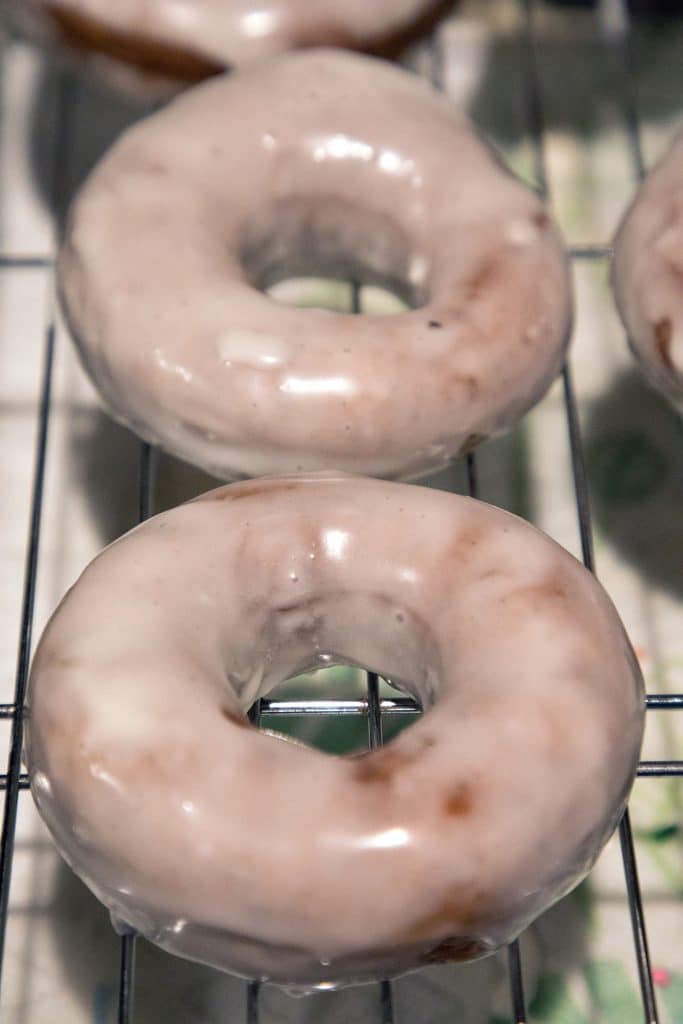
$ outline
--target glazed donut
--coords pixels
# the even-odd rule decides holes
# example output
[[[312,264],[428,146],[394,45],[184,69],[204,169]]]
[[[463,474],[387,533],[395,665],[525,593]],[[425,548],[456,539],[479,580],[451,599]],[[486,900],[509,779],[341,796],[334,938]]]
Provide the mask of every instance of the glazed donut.
[[[96,557],[59,607],[43,635],[32,666],[27,711],[27,757],[34,797],[65,859],[114,915],[165,949],[245,976],[307,986],[339,984],[401,973],[426,963],[481,957],[508,941],[585,876],[622,813],[636,769],[645,715],[642,678],[616,612],[600,585],[571,555],[522,520],[474,500],[405,484],[324,474],[231,484],[148,521]],[[367,667],[415,695],[427,713],[386,747],[358,756],[331,756],[249,727],[245,713],[253,701],[300,672],[337,662]]]
[[[669,151],[642,183],[620,226],[615,243],[612,278],[617,305],[628,334],[632,349],[649,381],[683,411],[683,131]]]
[[[74,202],[58,267],[63,306],[85,365],[112,412],[143,437],[221,477],[331,468],[392,477],[412,477],[443,466],[455,456],[514,421],[543,395],[562,364],[572,303],[567,260],[557,232],[537,197],[504,171],[461,116],[422,80],[381,60],[333,51],[307,51],[274,59],[258,68],[206,83],[128,131],[94,172]],[[417,308],[384,317],[285,307],[260,290],[283,278],[311,272],[386,284]]]
[[[412,37],[425,31],[453,4],[440,0],[319,0],[179,0],[19,0],[6,0],[15,20],[30,35],[80,54],[124,86],[134,84],[165,90],[192,84],[227,68],[238,67],[290,49],[320,45],[337,45],[354,49],[397,53]]]

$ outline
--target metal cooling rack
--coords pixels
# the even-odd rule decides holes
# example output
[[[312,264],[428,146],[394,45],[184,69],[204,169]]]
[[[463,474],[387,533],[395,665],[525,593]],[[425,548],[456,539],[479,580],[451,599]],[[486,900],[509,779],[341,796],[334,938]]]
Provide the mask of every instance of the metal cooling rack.
[[[11,722],[11,739],[6,773],[0,775],[0,787],[5,793],[0,850],[0,983],[2,975],[19,794],[28,788],[28,776],[21,771],[23,711],[30,660],[48,446],[56,330],[54,301],[49,309],[45,331],[32,491],[31,495],[18,653],[13,702],[0,705],[0,718]],[[634,184],[644,177],[645,169],[632,67],[630,15],[627,0],[601,0],[599,8],[606,59],[612,62],[625,133],[628,140]],[[262,715],[353,715],[367,718],[369,747],[381,745],[384,716],[416,716],[421,710],[412,698],[380,698],[377,676],[368,672],[366,698],[353,700],[260,700],[249,713],[253,724],[258,724]],[[540,195],[550,200],[544,148],[544,117],[537,65],[536,13],[534,0],[517,0],[522,81],[527,127],[532,142],[535,182]],[[627,810],[619,826],[619,836],[645,1024],[659,1024],[649,956],[646,923],[640,891],[632,831]],[[586,567],[594,573],[593,535],[584,454],[571,368],[568,362],[562,369],[563,396],[582,555]],[[58,131],[52,180],[54,210],[64,209],[65,163],[73,128],[74,82],[67,72],[61,78],[57,104]],[[136,936],[127,933],[121,937],[118,995],[118,1024],[133,1024]],[[138,498],[138,520],[143,521],[154,512],[156,452],[143,442],[140,447]],[[522,964],[518,942],[509,946],[508,967],[511,1010],[516,1024],[527,1024]],[[55,260],[49,256],[0,254],[0,269],[26,270],[50,268]],[[637,774],[648,777],[683,776],[683,760],[641,761]],[[395,1024],[391,982],[385,981],[378,986],[378,1020],[383,1024]],[[607,244],[587,244],[570,248],[573,260],[609,261],[612,249]],[[648,711],[683,711],[683,694],[648,694]],[[247,983],[245,1024],[259,1024],[259,982]],[[431,78],[437,86],[442,84],[442,55],[437,34],[430,40]],[[476,455],[466,456],[466,476],[470,495],[478,496]],[[354,312],[360,312],[359,287],[353,286]]]

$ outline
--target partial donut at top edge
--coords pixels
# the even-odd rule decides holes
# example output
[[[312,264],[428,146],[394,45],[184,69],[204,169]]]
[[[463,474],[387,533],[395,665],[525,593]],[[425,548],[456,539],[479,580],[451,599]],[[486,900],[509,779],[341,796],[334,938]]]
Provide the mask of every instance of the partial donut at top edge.
[[[362,0],[344,0],[343,4],[319,0],[313,5],[307,0],[192,0],[182,3],[165,0],[119,0],[115,4],[96,0],[7,0],[6,6],[15,24],[30,37],[68,49],[125,91],[148,96],[172,92],[228,69],[237,68],[291,49],[333,45],[394,57],[414,38],[426,34],[454,5],[454,0]]]

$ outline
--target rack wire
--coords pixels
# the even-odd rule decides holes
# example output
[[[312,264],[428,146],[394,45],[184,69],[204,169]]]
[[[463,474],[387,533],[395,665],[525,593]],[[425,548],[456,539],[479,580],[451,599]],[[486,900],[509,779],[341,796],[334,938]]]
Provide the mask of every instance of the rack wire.
[[[50,307],[45,328],[43,365],[41,378],[20,629],[13,702],[0,705],[0,719],[11,722],[11,738],[6,772],[0,775],[0,787],[5,793],[0,849],[0,984],[2,975],[19,794],[28,788],[28,778],[21,768],[24,705],[32,643],[32,630],[38,572],[44,490],[47,462],[56,330],[54,304]],[[367,719],[369,748],[382,744],[384,717],[416,717],[421,710],[413,698],[380,696],[378,676],[368,672],[366,697],[362,699],[291,700],[262,699],[250,710],[251,723],[258,725],[262,715],[362,716]],[[645,171],[631,53],[631,23],[627,0],[599,0],[600,21],[606,53],[613,64],[615,88],[628,141],[634,184],[643,178]],[[550,199],[544,145],[545,131],[542,98],[538,74],[535,0],[517,0],[519,19],[519,50],[527,128],[532,142],[535,183],[541,196]],[[633,836],[627,810],[619,827],[626,893],[632,922],[634,954],[639,974],[644,1024],[658,1024],[659,1019],[654,990]],[[591,513],[580,425],[570,362],[562,368],[563,396],[583,563],[595,573]],[[73,79],[64,72],[57,99],[58,132],[52,180],[52,206],[59,212],[64,206],[65,161],[73,126]],[[119,1024],[133,1024],[136,938],[131,932],[121,935],[117,1017]],[[143,442],[140,447],[138,499],[138,518],[141,522],[154,512],[156,452]],[[509,945],[508,966],[511,1010],[516,1024],[527,1024],[522,961],[518,941]],[[0,269],[31,270],[52,267],[53,256],[0,254]],[[641,761],[638,776],[653,778],[683,775],[683,760]],[[609,261],[613,252],[608,244],[592,243],[573,247],[569,253],[574,260]],[[669,712],[683,709],[683,694],[655,693],[647,696],[648,711]],[[384,981],[378,987],[378,1020],[383,1024],[395,1024],[391,983]],[[259,1024],[260,984],[254,981],[247,985],[245,1024]],[[439,86],[442,79],[442,58],[437,34],[431,41],[431,78]],[[474,454],[466,456],[466,478],[470,495],[477,496],[477,462]],[[352,283],[353,312],[361,312],[359,287]]]

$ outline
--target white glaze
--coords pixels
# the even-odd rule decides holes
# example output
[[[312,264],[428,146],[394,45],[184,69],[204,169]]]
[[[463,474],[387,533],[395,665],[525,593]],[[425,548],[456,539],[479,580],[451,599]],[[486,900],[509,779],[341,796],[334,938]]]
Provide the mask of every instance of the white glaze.
[[[633,350],[650,382],[669,398],[678,409],[683,411],[683,133],[680,133],[669,151],[644,180],[623,220],[616,238],[612,279],[617,304]]]
[[[429,962],[478,956],[506,942],[583,878],[618,820],[634,776],[644,721],[643,681],[616,612],[600,585],[574,558],[523,521],[484,503],[424,488],[328,474],[232,484],[152,519],[101,553],[65,598],[44,633],[32,665],[26,718],[27,758],[35,799],[65,858],[112,912],[166,949],[240,974],[299,985],[336,984],[399,973]],[[309,667],[337,662],[359,664],[394,679],[430,708],[419,722],[382,750],[358,757],[333,757],[247,728],[242,712],[280,681]]]
[[[415,476],[440,467],[481,439],[509,426],[543,395],[562,363],[571,315],[571,292],[566,258],[558,234],[536,196],[503,170],[460,113],[416,77],[379,60],[333,51],[306,51],[200,86],[126,133],[96,169],[74,203],[58,264],[63,305],[85,365],[113,413],[146,438],[222,477],[336,467],[381,476]],[[389,282],[405,292],[417,291],[422,307],[382,318],[283,307],[251,284],[312,271]],[[225,338],[239,338],[239,350],[251,332],[258,336],[254,359],[223,359]],[[278,360],[262,361],[263,338],[271,344]]]
[[[40,39],[75,46],[100,70],[123,86],[163,92],[222,69],[243,66],[291,49],[317,45],[339,45],[368,50],[410,30],[423,17],[444,4],[442,0],[257,0],[94,0],[6,0],[15,18],[24,29]],[[168,48],[169,58],[159,58],[157,47]],[[109,37],[109,43],[98,44],[100,36]],[[176,70],[171,73],[175,55]],[[189,61],[183,70],[183,57]]]

